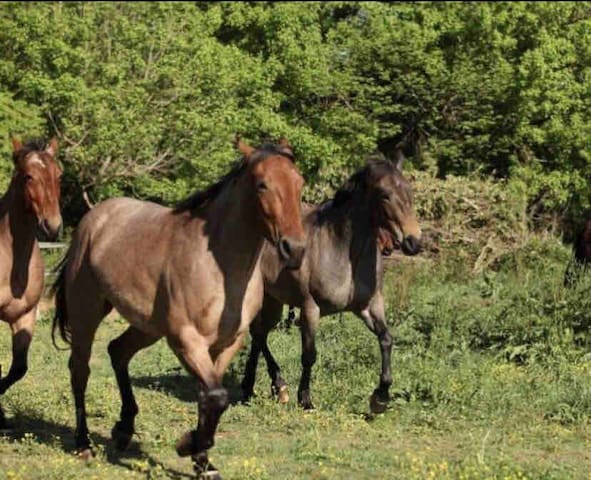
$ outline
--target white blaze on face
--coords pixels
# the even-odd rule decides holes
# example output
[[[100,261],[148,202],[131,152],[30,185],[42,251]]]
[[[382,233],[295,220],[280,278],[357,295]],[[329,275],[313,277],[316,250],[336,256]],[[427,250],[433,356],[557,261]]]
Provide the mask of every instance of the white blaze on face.
[[[27,163],[40,165],[42,168],[46,168],[46,166],[42,159],[36,154],[33,154],[28,158]]]

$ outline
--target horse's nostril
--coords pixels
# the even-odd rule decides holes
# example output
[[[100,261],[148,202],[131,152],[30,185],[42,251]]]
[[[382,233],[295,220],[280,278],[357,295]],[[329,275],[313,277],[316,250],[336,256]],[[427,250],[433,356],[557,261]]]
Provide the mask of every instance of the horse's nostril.
[[[404,238],[401,246],[404,253],[408,255],[416,255],[420,250],[420,244],[419,240],[415,237],[411,235]]]
[[[305,243],[292,238],[282,238],[279,242],[277,246],[281,258],[284,262],[288,269],[296,269],[300,267],[305,250]]]
[[[279,249],[282,257],[286,260],[290,258],[292,254],[292,249],[290,244],[288,240],[284,239],[281,239],[279,245]]]

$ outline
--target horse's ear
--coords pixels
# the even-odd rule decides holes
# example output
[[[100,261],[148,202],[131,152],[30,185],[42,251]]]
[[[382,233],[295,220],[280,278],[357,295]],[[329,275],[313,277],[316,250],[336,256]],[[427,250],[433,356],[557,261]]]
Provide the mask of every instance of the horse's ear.
[[[287,155],[293,159],[294,155],[294,153],[293,148],[289,142],[285,137],[281,137],[278,141],[278,145],[280,146],[280,151],[287,154]]]
[[[17,153],[21,150],[22,146],[22,143],[19,139],[15,137],[11,137],[11,140],[13,149],[13,153]]]
[[[400,172],[402,172],[403,165],[406,159],[401,149],[399,148],[395,150],[393,163],[394,163],[396,169]]]
[[[256,149],[247,144],[241,139],[240,135],[236,135],[234,143],[235,147],[239,150],[246,159],[248,159],[252,154],[255,150]]]
[[[50,141],[46,149],[45,150],[47,153],[53,157],[57,153],[58,149],[58,142],[56,137],[53,137]]]

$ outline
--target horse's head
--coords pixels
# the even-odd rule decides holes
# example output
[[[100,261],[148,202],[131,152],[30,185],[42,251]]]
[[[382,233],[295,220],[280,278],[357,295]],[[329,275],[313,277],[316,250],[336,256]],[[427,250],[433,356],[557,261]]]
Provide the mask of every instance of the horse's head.
[[[409,183],[402,174],[402,166],[404,159],[400,152],[395,164],[386,160],[371,161],[367,164],[365,173],[366,189],[373,214],[378,228],[383,229],[391,235],[395,244],[399,245],[406,255],[414,255],[420,252],[421,246],[421,230],[413,206],[413,193]]]
[[[276,247],[281,258],[288,268],[300,268],[306,244],[305,231],[302,223],[301,196],[304,181],[295,164],[292,148],[284,138],[276,145],[264,145],[258,148],[254,148],[237,138],[236,146],[243,156],[244,160],[248,164],[251,184],[255,194],[265,237]]]
[[[58,237],[62,224],[60,209],[60,181],[62,170],[55,159],[58,148],[57,140],[53,138],[45,148],[37,142],[28,142],[23,145],[19,140],[12,138],[13,150],[13,159],[15,166],[15,178],[18,186],[22,188],[25,206],[26,210],[37,217],[39,227],[44,234],[52,240]]]

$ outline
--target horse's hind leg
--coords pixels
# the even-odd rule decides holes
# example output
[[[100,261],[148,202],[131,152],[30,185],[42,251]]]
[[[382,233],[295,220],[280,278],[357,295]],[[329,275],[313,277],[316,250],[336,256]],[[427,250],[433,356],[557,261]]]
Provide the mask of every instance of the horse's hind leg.
[[[113,369],[114,369],[120,393],[122,404],[120,415],[120,419],[114,426],[112,430],[112,437],[115,442],[116,448],[123,450],[128,447],[134,432],[134,421],[138,411],[138,407],[133,393],[128,370],[129,364],[134,355],[139,351],[155,343],[161,337],[157,337],[144,333],[131,325],[121,336],[110,342],[108,349]]]
[[[94,337],[99,324],[112,308],[105,300],[99,297],[96,291],[94,298],[88,285],[84,285],[85,289],[76,285],[75,292],[84,292],[84,295],[74,294],[70,295],[72,290],[70,285],[67,291],[68,295],[67,312],[71,333],[71,353],[68,365],[70,370],[71,386],[75,402],[76,420],[75,443],[76,451],[81,458],[90,458],[92,454],[86,417],[85,396],[90,371],[89,364]]]
[[[391,366],[391,353],[393,340],[386,323],[385,316],[383,295],[379,294],[373,299],[368,308],[357,314],[364,320],[367,326],[377,337],[379,342],[382,362],[379,386],[374,391],[370,399],[370,408],[372,412],[377,414],[385,411],[390,399],[389,390],[392,383]]]
[[[10,324],[10,328],[12,333],[12,362],[7,376],[0,380],[0,396],[4,394],[12,385],[24,377],[28,368],[28,351],[32,339],[36,318],[36,308],[21,317],[16,321]],[[9,427],[7,423],[3,412],[0,405],[0,429],[5,429]]]

